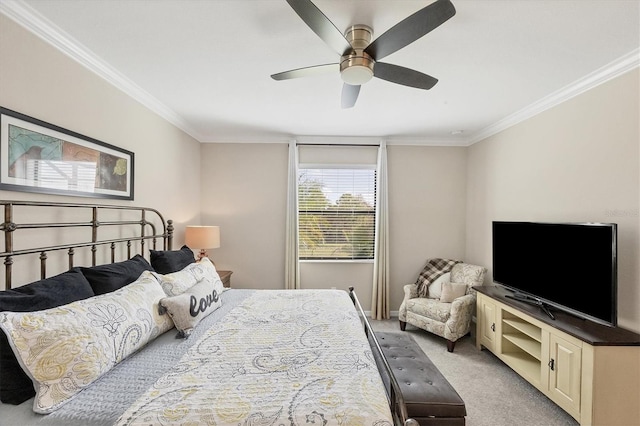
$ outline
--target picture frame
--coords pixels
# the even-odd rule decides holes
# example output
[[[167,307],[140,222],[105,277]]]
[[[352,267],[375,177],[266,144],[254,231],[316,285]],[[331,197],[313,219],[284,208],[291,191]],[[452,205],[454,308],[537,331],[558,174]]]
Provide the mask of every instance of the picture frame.
[[[0,106],[0,190],[18,191],[62,195],[129,200],[134,200],[134,153],[112,145]]]

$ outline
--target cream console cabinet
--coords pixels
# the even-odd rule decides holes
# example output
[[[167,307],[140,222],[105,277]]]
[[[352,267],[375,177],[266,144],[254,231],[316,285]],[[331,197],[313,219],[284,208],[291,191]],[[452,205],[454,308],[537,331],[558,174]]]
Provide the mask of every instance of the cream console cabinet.
[[[616,327],[609,327],[575,317],[559,311],[554,311],[555,321],[537,307],[505,297],[508,292],[500,287],[490,286],[477,287],[477,325],[476,342],[478,349],[486,348],[572,416],[582,425],[625,426],[640,425],[640,334]]]

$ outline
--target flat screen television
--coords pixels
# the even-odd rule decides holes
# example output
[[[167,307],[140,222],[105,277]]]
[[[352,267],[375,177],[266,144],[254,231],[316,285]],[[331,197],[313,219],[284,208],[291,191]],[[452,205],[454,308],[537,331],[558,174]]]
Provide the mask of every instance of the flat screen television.
[[[617,320],[617,225],[610,223],[543,223],[494,221],[492,225],[493,267],[493,281],[514,292],[510,297],[536,304],[545,310],[553,318],[553,307],[588,320],[615,327]]]

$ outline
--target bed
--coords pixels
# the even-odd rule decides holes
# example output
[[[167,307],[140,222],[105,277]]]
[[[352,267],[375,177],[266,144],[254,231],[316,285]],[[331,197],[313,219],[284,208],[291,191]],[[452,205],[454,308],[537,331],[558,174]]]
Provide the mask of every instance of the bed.
[[[147,425],[151,424],[272,425],[415,425],[407,416],[402,396],[353,290],[258,290],[224,289],[213,264],[206,258],[196,262],[188,246],[173,251],[173,225],[154,209],[124,206],[0,201],[4,208],[4,250],[0,255],[5,267],[4,291],[0,293],[0,423],[30,425]],[[23,272],[14,261],[23,256],[37,257],[39,280],[28,284],[16,278]],[[65,242],[43,245],[44,232],[64,230]],[[36,229],[35,245],[20,246],[19,233]],[[64,262],[63,272],[48,277],[47,269],[57,269]],[[25,212],[26,222],[15,220],[16,212]],[[70,220],[64,219],[67,211],[72,211]]]

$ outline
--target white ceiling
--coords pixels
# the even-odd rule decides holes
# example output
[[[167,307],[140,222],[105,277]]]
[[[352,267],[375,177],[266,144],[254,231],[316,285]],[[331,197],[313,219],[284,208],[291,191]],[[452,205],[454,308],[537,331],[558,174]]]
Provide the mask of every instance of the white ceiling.
[[[269,75],[286,70],[338,61],[338,55],[321,41],[283,0],[1,0],[0,11],[17,20],[162,115],[202,142],[257,142],[328,136],[383,137],[391,142],[468,145],[640,64],[640,0],[452,0],[458,14],[434,31],[383,60],[420,71],[440,79],[431,91],[409,88],[374,78],[363,86],[355,109],[340,109],[341,80],[339,73],[286,81],[273,81]],[[365,24],[374,28],[374,38],[433,0],[313,0],[320,10],[341,30],[353,24]]]

